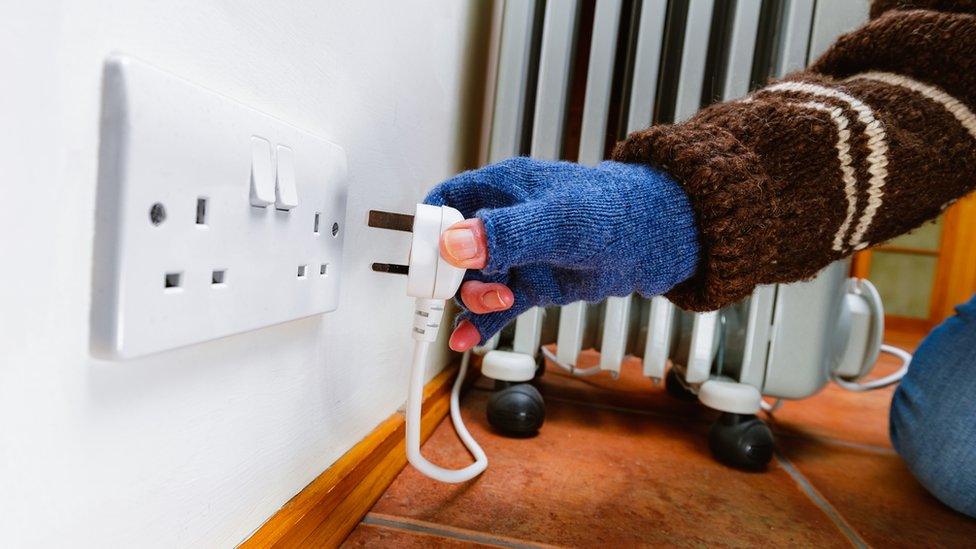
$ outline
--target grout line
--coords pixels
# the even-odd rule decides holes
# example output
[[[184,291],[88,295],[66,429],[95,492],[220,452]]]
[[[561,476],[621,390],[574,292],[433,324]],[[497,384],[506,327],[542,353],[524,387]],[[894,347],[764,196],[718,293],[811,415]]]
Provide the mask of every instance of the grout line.
[[[807,433],[799,433],[791,431],[785,431],[773,429],[774,435],[778,437],[790,438],[815,442],[865,451],[881,455],[898,456],[897,452],[892,448],[870,444],[854,442],[827,436],[818,435]],[[770,425],[771,429],[774,426]]]
[[[485,544],[518,549],[532,549],[544,547],[552,547],[551,545],[539,544],[477,532],[461,528],[453,527],[430,523],[423,521],[370,512],[362,520],[363,524],[379,526],[413,532],[434,535],[455,540]]]
[[[797,468],[777,449],[774,454],[778,463],[793,479],[802,491],[821,509],[848,540],[853,545],[858,548],[868,548],[869,546],[856,531]]]

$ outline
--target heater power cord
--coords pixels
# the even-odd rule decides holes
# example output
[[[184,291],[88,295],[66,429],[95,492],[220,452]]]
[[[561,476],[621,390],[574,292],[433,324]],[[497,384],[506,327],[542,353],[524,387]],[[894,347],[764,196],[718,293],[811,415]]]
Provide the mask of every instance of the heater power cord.
[[[441,235],[452,226],[465,218],[456,208],[417,203],[414,216],[375,210],[369,212],[367,224],[371,227],[412,233],[408,264],[373,263],[372,269],[377,272],[407,275],[406,294],[416,299],[413,319],[412,336],[415,341],[405,408],[405,450],[409,463],[425,476],[445,483],[459,483],[467,481],[482,473],[488,466],[487,456],[468,431],[461,416],[459,399],[470,358],[470,351],[464,354],[451,392],[450,403],[451,420],[460,439],[474,458],[475,462],[461,469],[447,469],[432,463],[421,454],[421,424],[423,395],[429,347],[437,338],[443,319],[446,301],[456,294],[464,278],[466,270],[450,264],[441,257],[439,246]]]
[[[585,377],[594,375],[601,372],[601,368],[598,366],[594,366],[586,368],[579,368],[573,365],[560,361],[557,355],[544,346],[540,346],[540,351],[546,359],[547,359],[557,366],[565,370],[574,376],[579,377]]]
[[[443,316],[445,300],[417,298],[413,335],[415,342],[406,409],[406,452],[409,463],[424,475],[444,483],[459,483],[467,481],[479,475],[487,468],[488,462],[486,454],[467,429],[461,416],[459,398],[470,360],[470,351],[464,352],[456,379],[451,389],[450,406],[451,420],[459,438],[474,458],[474,462],[464,468],[454,470],[441,467],[427,460],[421,453],[421,416],[425,375],[429,345],[435,340]]]
[[[846,380],[836,375],[833,376],[833,381],[843,388],[855,392],[863,392],[887,387],[899,382],[907,373],[913,357],[912,354],[898,347],[886,344],[882,344],[880,348],[881,351],[895,356],[901,359],[902,364],[898,370],[886,376],[876,379],[863,382],[854,382]]]

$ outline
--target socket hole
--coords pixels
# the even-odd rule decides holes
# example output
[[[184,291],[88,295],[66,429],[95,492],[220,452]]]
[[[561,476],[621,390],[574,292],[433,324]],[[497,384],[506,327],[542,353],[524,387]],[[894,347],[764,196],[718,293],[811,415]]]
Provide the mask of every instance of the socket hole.
[[[150,220],[152,225],[157,226],[161,224],[166,218],[166,211],[164,206],[160,203],[154,203],[151,207],[149,213]]]
[[[225,283],[226,271],[225,269],[212,270],[212,277],[211,279],[212,285],[221,285]]]
[[[305,265],[299,265],[297,269],[297,277],[300,278],[305,278],[307,274],[307,266]]]
[[[182,276],[182,272],[175,272],[173,273],[166,273],[164,277],[164,289],[175,289],[181,287]]]
[[[314,215],[313,232],[314,234],[318,235],[320,231],[319,232],[320,224],[320,213],[316,212]]]
[[[333,237],[337,237],[337,236],[339,232],[339,225],[336,221],[332,226],[331,232]]]
[[[326,263],[320,265],[320,275],[325,277],[328,273],[328,264]]]
[[[199,197],[196,202],[196,225],[206,225],[207,209],[207,199],[203,197]]]

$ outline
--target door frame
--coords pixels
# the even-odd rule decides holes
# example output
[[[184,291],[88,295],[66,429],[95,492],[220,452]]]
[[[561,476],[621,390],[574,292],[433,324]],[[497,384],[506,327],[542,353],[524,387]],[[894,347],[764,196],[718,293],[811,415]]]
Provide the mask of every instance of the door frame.
[[[958,201],[946,210],[938,251],[880,245],[877,249],[901,253],[925,255],[937,257],[937,265],[930,298],[929,314],[927,318],[912,318],[886,314],[886,326],[895,331],[918,333],[924,334],[953,313],[954,307],[969,300],[976,291],[976,195],[971,195]],[[869,278],[872,255],[872,250],[864,250],[854,255],[851,270],[852,277]]]

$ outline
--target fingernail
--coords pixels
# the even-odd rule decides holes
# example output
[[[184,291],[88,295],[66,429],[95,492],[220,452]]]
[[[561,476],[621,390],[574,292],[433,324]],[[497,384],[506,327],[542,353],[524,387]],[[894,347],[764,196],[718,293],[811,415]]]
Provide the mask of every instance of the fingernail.
[[[482,297],[482,301],[485,306],[492,309],[504,309],[507,305],[503,297],[499,291],[495,290],[484,293]]]
[[[478,254],[478,247],[474,232],[469,229],[463,228],[451,229],[444,233],[445,246],[448,253],[457,261],[463,261],[475,258]]]

